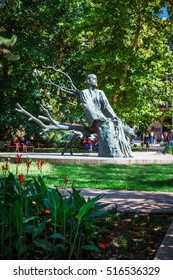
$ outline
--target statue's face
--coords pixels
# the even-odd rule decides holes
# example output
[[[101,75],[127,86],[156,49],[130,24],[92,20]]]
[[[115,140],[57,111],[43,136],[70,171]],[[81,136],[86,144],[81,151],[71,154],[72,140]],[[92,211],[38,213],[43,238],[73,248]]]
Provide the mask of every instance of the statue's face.
[[[96,75],[89,75],[87,80],[88,84],[94,87],[97,87],[98,86],[98,82],[97,77]]]

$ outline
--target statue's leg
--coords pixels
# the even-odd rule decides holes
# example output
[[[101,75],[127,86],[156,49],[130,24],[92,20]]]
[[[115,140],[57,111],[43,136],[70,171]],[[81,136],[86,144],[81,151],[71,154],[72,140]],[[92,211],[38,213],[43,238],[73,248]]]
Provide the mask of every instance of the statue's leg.
[[[96,128],[98,136],[98,148],[99,146],[98,155],[100,157],[124,157],[123,153],[121,151],[119,144],[118,133],[118,129],[112,121],[108,121],[104,122],[99,121],[95,123],[96,127]]]
[[[70,154],[73,155],[73,143],[71,143],[70,148]]]
[[[69,146],[69,141],[65,146],[62,153],[61,154],[61,155],[65,155],[64,154]]]

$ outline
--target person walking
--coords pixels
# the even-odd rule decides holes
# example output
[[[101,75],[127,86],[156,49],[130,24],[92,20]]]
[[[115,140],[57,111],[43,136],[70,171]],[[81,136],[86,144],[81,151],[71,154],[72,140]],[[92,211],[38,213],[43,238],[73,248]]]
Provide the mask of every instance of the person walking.
[[[69,142],[67,142],[61,154],[61,155],[65,155],[64,154],[66,151],[68,147],[70,150],[70,154],[73,155],[73,149],[74,143],[77,139],[79,145],[79,141],[80,143],[82,136],[83,138],[83,134],[81,132],[73,131],[73,135],[71,135]]]
[[[146,131],[145,135],[144,136],[144,143],[146,144],[146,148],[148,152],[149,145],[151,144],[151,140],[149,132],[150,131]]]
[[[172,128],[168,134],[168,144],[162,152],[162,154],[164,154],[165,156],[165,154],[171,145],[172,149],[172,156],[173,154],[173,130]]]

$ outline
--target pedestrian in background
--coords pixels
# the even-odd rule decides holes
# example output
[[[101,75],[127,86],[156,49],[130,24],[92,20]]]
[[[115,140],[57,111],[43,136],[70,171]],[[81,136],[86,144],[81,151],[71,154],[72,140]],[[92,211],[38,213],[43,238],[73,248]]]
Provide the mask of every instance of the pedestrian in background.
[[[157,144],[158,140],[158,138],[157,133],[154,133],[154,144]]]
[[[150,135],[151,137],[151,144],[155,143],[154,142],[154,131],[151,131]]]
[[[164,143],[167,143],[168,141],[168,132],[164,132],[163,137],[164,135]]]
[[[146,148],[148,152],[149,145],[151,144],[151,137],[149,133],[149,131],[146,131],[145,135],[144,136],[144,143],[146,144]]]
[[[164,144],[164,134],[162,133],[160,137],[160,145],[163,146]]]
[[[162,152],[164,154],[165,154],[171,145],[172,148],[172,156],[173,154],[173,130],[172,128],[168,134],[168,144]]]

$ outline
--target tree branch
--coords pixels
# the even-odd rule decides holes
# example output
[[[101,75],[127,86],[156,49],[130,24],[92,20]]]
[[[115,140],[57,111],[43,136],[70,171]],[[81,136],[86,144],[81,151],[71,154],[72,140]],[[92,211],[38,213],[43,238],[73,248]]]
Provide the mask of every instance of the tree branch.
[[[64,86],[61,85],[59,81],[59,84],[57,84],[53,83],[49,78],[49,82],[48,83],[57,87],[58,87],[64,92],[78,96],[78,90],[73,83],[73,82],[69,75],[61,70],[51,66],[46,66],[48,67],[43,66],[43,68],[47,69],[51,69],[64,75],[67,79],[70,86],[70,88],[68,88]]]
[[[59,122],[52,118],[50,114],[47,109],[42,106],[41,105],[41,109],[43,113],[46,116],[39,115],[37,118],[35,117],[27,111],[18,103],[16,104],[17,108],[15,110],[25,115],[29,118],[29,121],[33,121],[39,125],[45,133],[46,132],[53,130],[72,130],[74,134],[79,134],[79,132],[86,133],[93,133],[93,130],[92,130],[88,127],[77,125],[72,125],[60,124]],[[44,121],[48,122],[48,120],[50,124],[45,124]]]

